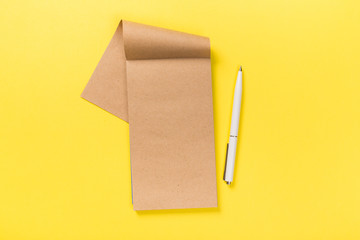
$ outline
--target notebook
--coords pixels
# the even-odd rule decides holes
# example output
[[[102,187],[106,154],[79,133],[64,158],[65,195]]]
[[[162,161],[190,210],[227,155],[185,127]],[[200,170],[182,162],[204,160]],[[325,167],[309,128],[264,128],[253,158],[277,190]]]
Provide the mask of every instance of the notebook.
[[[135,210],[176,209],[217,207],[217,199],[214,136],[213,107],[210,53],[210,43],[208,38],[122,20],[83,92],[82,97],[125,121],[129,123],[133,206]]]

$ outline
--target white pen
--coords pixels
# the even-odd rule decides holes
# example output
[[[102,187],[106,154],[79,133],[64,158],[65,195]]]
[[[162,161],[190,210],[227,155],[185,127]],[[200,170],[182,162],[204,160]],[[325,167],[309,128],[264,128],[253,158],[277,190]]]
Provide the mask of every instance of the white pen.
[[[237,139],[239,126],[240,114],[241,105],[242,91],[242,69],[241,65],[237,77],[233,102],[231,122],[229,142],[227,145],[226,157],[224,175],[223,179],[229,186],[233,180],[235,162],[237,143]]]

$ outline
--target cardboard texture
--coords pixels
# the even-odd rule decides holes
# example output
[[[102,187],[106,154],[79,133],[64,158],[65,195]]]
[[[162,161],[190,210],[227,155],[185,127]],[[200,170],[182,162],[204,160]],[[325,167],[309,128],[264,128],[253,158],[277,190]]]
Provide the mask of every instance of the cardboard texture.
[[[202,37],[126,21],[121,21],[114,35],[81,96],[91,102],[129,123],[131,164],[133,192],[133,205],[135,210],[197,208],[216,207],[217,201],[212,94],[210,47],[209,39]]]

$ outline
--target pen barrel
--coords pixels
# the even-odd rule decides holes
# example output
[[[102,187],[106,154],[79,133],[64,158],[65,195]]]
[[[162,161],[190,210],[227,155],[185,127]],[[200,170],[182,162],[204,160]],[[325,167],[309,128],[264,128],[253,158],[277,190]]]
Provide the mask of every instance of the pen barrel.
[[[234,173],[234,169],[236,153],[237,141],[237,137],[230,137],[229,139],[229,143],[227,151],[226,162],[225,170],[224,175],[224,180],[231,183],[233,180]]]

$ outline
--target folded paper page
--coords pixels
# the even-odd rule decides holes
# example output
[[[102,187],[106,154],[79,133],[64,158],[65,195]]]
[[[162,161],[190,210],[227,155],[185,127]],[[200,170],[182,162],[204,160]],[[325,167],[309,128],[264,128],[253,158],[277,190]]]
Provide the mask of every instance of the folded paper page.
[[[212,93],[210,53],[210,46],[209,39],[202,37],[126,21],[121,21],[119,26],[87,85],[83,93],[82,97],[115,115],[129,123],[131,164],[133,192],[133,205],[135,210],[197,208],[216,207],[217,201]]]

